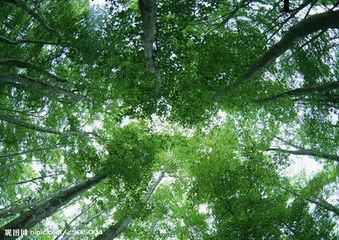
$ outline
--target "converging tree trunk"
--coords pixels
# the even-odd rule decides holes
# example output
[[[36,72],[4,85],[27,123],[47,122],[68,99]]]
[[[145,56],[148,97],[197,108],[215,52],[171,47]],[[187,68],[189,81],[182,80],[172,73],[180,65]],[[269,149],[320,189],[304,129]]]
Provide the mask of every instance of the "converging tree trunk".
[[[115,224],[110,227],[102,234],[96,237],[95,240],[109,240],[113,239],[119,235],[131,222],[132,221],[132,217],[127,215],[120,220]],[[146,203],[157,187],[165,175],[166,171],[164,170],[163,170],[160,175],[157,179],[152,185],[141,201],[142,203]],[[134,213],[137,213],[141,208],[140,206],[136,206],[133,210]]]
[[[218,90],[215,94],[213,98],[215,100],[221,97],[228,92],[233,90],[248,81],[252,77],[259,72],[287,50],[292,47],[294,43],[303,38],[309,34],[321,30],[326,30],[330,28],[339,28],[339,10],[314,15],[310,17],[303,20],[299,23],[293,27],[284,35],[280,41],[273,46],[261,57],[236,79],[235,82],[228,86],[224,86]]]
[[[28,129],[34,130],[34,131],[47,133],[59,135],[63,137],[75,136],[84,137],[85,137],[93,133],[83,132],[63,132],[57,131],[53,129],[42,127],[27,123],[22,121],[18,119],[7,115],[1,114],[0,115],[0,120],[2,120],[15,125]]]
[[[29,229],[33,227],[41,221],[57,212],[61,207],[65,205],[73,199],[77,197],[81,194],[103,180],[108,177],[105,174],[100,176],[96,176],[89,179],[85,182],[74,186],[60,192],[52,198],[34,207],[30,210],[24,213],[3,226],[0,230],[0,233],[4,236],[5,229]],[[14,239],[17,237],[9,237],[5,239]]]

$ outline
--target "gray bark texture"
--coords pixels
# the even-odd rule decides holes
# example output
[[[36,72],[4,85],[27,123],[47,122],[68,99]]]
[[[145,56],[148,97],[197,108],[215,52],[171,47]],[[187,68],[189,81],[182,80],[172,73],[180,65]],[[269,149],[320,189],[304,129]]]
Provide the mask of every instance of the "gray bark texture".
[[[143,32],[142,39],[144,50],[146,70],[153,74],[155,78],[154,92],[155,104],[155,110],[157,110],[157,105],[159,92],[161,87],[161,73],[159,67],[154,63],[153,43],[155,38],[156,24],[156,4],[155,0],[139,0],[139,6],[141,13],[142,28]]]

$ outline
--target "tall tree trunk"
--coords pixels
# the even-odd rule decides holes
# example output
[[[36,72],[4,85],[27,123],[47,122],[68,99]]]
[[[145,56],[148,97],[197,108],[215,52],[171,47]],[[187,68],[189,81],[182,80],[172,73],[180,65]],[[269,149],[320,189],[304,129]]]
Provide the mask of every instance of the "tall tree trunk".
[[[292,47],[294,43],[303,38],[309,34],[321,30],[326,30],[330,28],[339,28],[339,10],[314,15],[303,20],[290,29],[282,38],[280,41],[273,46],[261,57],[244,72],[238,76],[238,77],[233,84],[226,86],[224,86],[217,91],[212,99],[216,100],[221,97],[228,92],[233,90],[248,81],[252,77],[275,60],[275,59],[281,55],[287,50]]]
[[[119,235],[131,222],[132,221],[132,217],[127,215],[120,220],[115,224],[110,227],[102,234],[96,237],[95,240],[109,240],[113,239]],[[167,170],[163,170],[160,175],[157,179],[152,185],[151,187],[145,195],[142,200],[142,203],[146,203],[157,187],[165,175],[166,171]],[[138,206],[133,209],[134,214],[140,211],[140,206]]]
[[[32,208],[32,209],[18,217],[14,219],[10,222],[5,225],[0,229],[0,233],[4,236],[5,229],[29,229],[33,227],[41,221],[57,212],[61,207],[65,205],[73,199],[77,197],[81,194],[103,180],[108,177],[105,174],[100,176],[96,176],[87,180],[86,182],[82,183],[66,189],[65,191],[61,191],[56,195],[52,198],[45,202]],[[5,239],[14,239],[17,237],[9,237]]]
[[[314,198],[306,198],[307,201],[316,205],[324,209],[332,212],[338,216],[339,216],[339,209],[326,201],[324,199]]]
[[[156,27],[156,0],[139,0],[138,4],[141,12],[142,28],[143,32],[142,39],[144,50],[145,59],[146,67],[147,71],[148,71],[154,75],[155,79],[154,95],[155,101],[155,112],[157,109],[157,105],[159,92],[161,87],[161,73],[159,67],[154,63],[153,45]]]

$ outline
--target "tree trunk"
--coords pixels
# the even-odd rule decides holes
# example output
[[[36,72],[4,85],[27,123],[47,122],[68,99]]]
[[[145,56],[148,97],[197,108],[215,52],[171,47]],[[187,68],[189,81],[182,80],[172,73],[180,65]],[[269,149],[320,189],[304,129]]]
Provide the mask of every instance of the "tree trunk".
[[[306,198],[306,200],[324,209],[332,212],[338,216],[339,216],[339,209],[326,201],[324,199],[314,198]]]
[[[296,155],[304,155],[316,157],[323,158],[325,159],[334,161],[339,162],[339,156],[329,154],[325,153],[318,152],[311,149],[306,149],[290,150],[278,148],[270,148],[266,150],[269,151],[277,151],[291,154]]]
[[[86,182],[79,184],[69,188],[64,191],[60,191],[57,195],[45,202],[32,208],[32,209],[18,217],[14,219],[10,222],[3,226],[0,230],[3,237],[4,235],[5,229],[29,229],[33,227],[41,221],[57,212],[61,207],[65,205],[73,199],[79,196],[79,195],[95,185],[103,180],[108,177],[105,174],[100,176],[96,176],[87,180]],[[14,239],[17,237],[9,237],[5,239]]]
[[[87,136],[92,133],[82,132],[62,132],[47,128],[38,126],[31,124],[23,122],[20,120],[16,118],[6,115],[0,114],[0,120],[2,120],[15,125],[29,129],[39,132],[41,132],[59,135],[63,137],[75,136],[79,136],[82,137]]]
[[[274,96],[256,100],[253,101],[261,103],[268,102],[278,100],[282,98],[290,97],[294,97],[309,94],[316,95],[323,92],[326,92],[337,89],[339,88],[339,82],[333,82],[329,83],[326,83],[319,86],[308,87],[300,88],[288,91]]]
[[[110,227],[102,234],[96,237],[95,240],[109,240],[113,239],[119,235],[130,223],[133,219],[129,216],[127,215],[124,217],[115,224]],[[156,188],[159,184],[167,171],[163,170],[160,175],[148,191],[143,198],[141,202],[146,203],[155,190]],[[140,206],[133,208],[133,212],[136,213],[140,210]]]
[[[156,27],[155,28],[156,22],[156,4],[155,0],[139,0],[139,7],[141,12],[142,28],[143,32],[142,39],[144,50],[145,59],[146,67],[147,71],[148,71],[154,75],[155,79],[154,95],[155,101],[155,112],[157,109],[157,105],[159,92],[161,87],[161,75],[159,67],[154,63],[153,45],[154,39]]]
[[[47,151],[55,149],[59,146],[57,145],[52,146],[43,148],[39,148],[31,150],[24,151],[16,153],[8,154],[4,155],[0,155],[0,159],[8,158],[12,158],[18,156],[26,154],[35,153],[33,152]]]
[[[0,82],[8,83],[16,85],[20,84],[30,88],[39,89],[53,93],[56,93],[66,95],[74,99],[79,99],[79,100],[91,102],[91,99],[82,96],[74,93],[72,91],[64,89],[60,87],[42,82],[38,80],[22,74],[5,73],[1,73],[0,76]]]
[[[314,32],[321,30],[326,30],[330,28],[339,28],[339,10],[314,15],[303,20],[290,29],[282,38],[280,41],[273,46],[261,57],[244,72],[240,74],[233,84],[226,86],[224,86],[217,91],[213,98],[215,100],[221,97],[228,92],[233,90],[248,81],[252,77],[275,60],[275,59],[281,55],[287,50],[292,47],[294,43],[308,35]]]
[[[42,180],[46,178],[52,177],[58,175],[56,174],[51,174],[49,175],[37,177],[31,179],[18,182],[2,183],[0,185],[2,187],[6,187],[10,186],[23,184],[37,181],[38,180]]]

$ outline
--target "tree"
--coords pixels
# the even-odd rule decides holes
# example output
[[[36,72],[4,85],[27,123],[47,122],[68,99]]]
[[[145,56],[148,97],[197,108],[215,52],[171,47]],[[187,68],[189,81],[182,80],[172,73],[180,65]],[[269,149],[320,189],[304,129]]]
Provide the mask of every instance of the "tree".
[[[29,238],[52,239],[70,238],[93,239],[114,238],[141,239],[331,239],[337,235],[335,226],[338,220],[337,184],[338,168],[338,100],[337,47],[339,22],[338,4],[325,0],[290,1],[291,13],[282,13],[283,2],[247,0],[239,1],[169,1],[141,0],[137,1],[107,0],[103,6],[90,1],[41,1],[1,0],[0,5],[0,89],[0,195],[0,227],[3,234],[15,240],[19,228],[28,228]],[[318,166],[316,172],[291,175],[295,160]],[[48,233],[37,237],[32,234],[40,229]],[[160,173],[160,180],[151,183],[165,167],[166,175]]]

